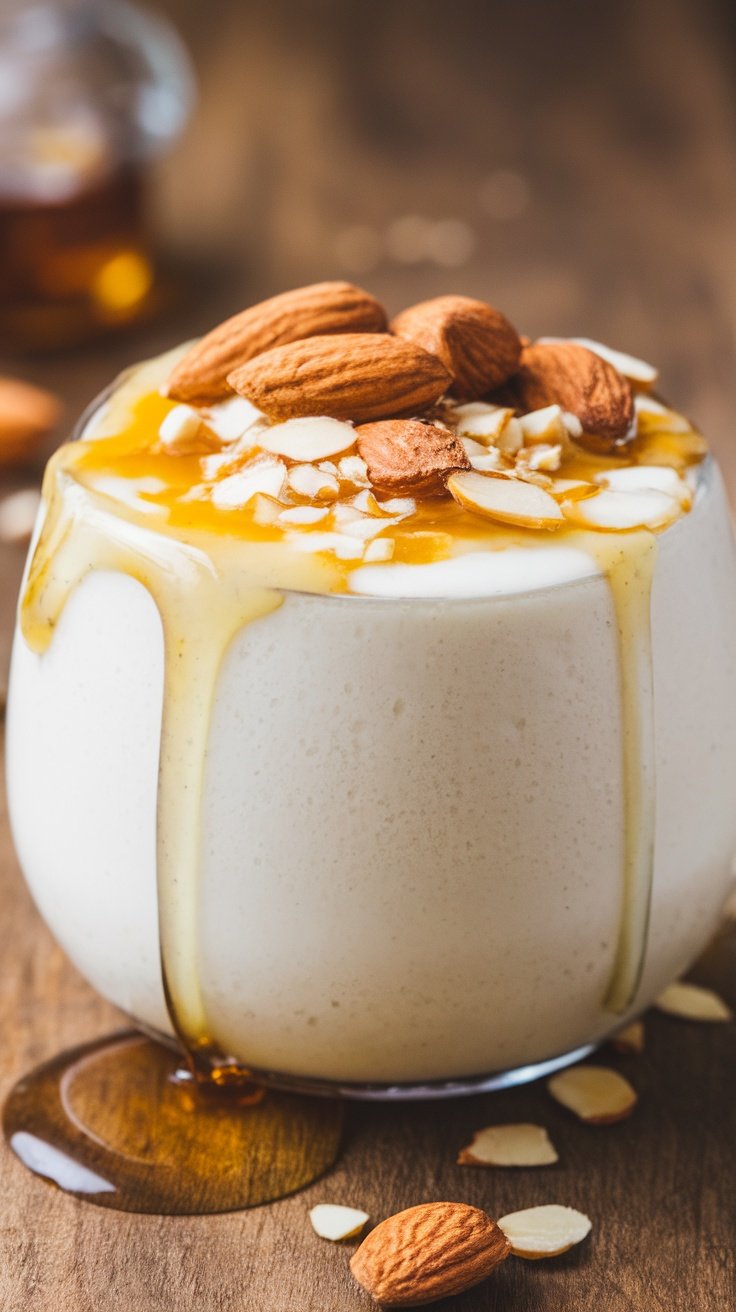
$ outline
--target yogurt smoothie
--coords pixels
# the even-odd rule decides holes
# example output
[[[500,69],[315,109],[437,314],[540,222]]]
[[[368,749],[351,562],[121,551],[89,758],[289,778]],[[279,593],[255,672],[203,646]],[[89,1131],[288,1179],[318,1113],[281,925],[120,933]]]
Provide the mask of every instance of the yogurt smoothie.
[[[724,488],[699,434],[656,396],[653,368],[593,343],[522,343],[504,317],[482,303],[451,296],[403,312],[388,331],[376,301],[346,284],[322,284],[254,307],[201,341],[131,371],[96,408],[78,440],[58,452],[47,473],[44,510],[21,601],[8,714],[9,798],[18,854],[40,910],[66,950],[95,987],[147,1028],[178,1037],[203,1067],[233,1064],[278,1077],[359,1087],[470,1081],[555,1061],[602,1038],[646,1006],[703,948],[731,886],[736,834],[736,569]]]

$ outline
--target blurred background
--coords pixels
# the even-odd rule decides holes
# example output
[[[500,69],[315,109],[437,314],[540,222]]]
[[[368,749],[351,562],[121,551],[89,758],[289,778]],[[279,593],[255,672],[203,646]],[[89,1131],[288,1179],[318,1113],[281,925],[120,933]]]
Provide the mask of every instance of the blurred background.
[[[588,334],[660,364],[665,395],[697,420],[719,451],[736,492],[734,325],[736,318],[736,10],[729,0],[389,0],[148,0],[145,6],[114,0],[0,0],[0,668],[2,672],[34,494],[44,460],[91,398],[126,364],[200,332],[253,300],[315,279],[344,277],[363,282],[392,309],[451,289],[489,299],[528,334]],[[7,379],[23,379],[44,392],[20,390]]]

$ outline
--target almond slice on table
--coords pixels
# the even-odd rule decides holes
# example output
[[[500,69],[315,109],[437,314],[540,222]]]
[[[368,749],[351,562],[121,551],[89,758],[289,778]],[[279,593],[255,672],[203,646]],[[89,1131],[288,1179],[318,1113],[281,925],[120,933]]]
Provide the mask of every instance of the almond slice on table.
[[[336,1242],[356,1237],[363,1229],[369,1218],[368,1213],[358,1209],[342,1205],[332,1204],[317,1204],[309,1210],[310,1221],[315,1232],[319,1237]]]
[[[554,1099],[587,1123],[603,1125],[615,1123],[629,1116],[637,1103],[637,1094],[627,1080],[616,1071],[603,1066],[586,1065],[567,1068],[552,1077],[547,1083],[548,1090]]]
[[[318,461],[347,450],[355,445],[356,435],[352,425],[325,416],[311,416],[292,419],[270,426],[259,433],[258,444],[264,451],[293,460],[303,462]]]
[[[720,996],[710,989],[685,981],[678,981],[667,987],[654,1004],[657,1009],[670,1015],[689,1020],[714,1023],[727,1022],[733,1019],[733,1011]]]
[[[318,335],[366,332],[380,333],[386,330],[386,315],[379,303],[365,291],[346,282],[324,282],[283,293],[250,307],[220,324],[197,343],[176,365],[168,380],[167,394],[173,399],[204,404],[218,402],[234,391],[227,381],[228,375],[240,365],[275,347]]]
[[[609,1038],[608,1043],[616,1052],[623,1054],[639,1054],[645,1050],[645,1033],[644,1024],[641,1018],[633,1021],[628,1025],[619,1030]]]
[[[452,471],[469,469],[469,460],[459,438],[449,430],[418,420],[388,420],[359,426],[357,430],[358,450],[366,465],[371,484],[383,492],[417,496],[439,495],[445,491],[445,479]]]
[[[391,333],[413,341],[443,361],[453,379],[450,391],[453,395],[472,399],[480,396],[505,382],[516,371],[521,351],[521,342],[518,334],[503,314],[485,302],[460,295],[444,295],[412,306],[400,313],[391,323]]]
[[[572,1208],[562,1205],[548,1204],[522,1210],[502,1217],[498,1224],[508,1239],[514,1256],[533,1260],[559,1256],[585,1239],[592,1229],[592,1223],[586,1215]]]
[[[593,339],[583,337],[565,338],[553,337],[544,337],[537,340],[542,344],[559,344],[568,341],[586,348],[605,360],[626,378],[645,387],[654,386],[659,376],[659,372],[656,367],[643,360],[610,347]]]
[[[602,453],[615,451],[634,437],[634,405],[630,384],[618,371],[587,348],[566,341],[555,344],[534,343],[523,349],[519,369],[511,383],[524,411],[531,411],[555,404],[578,419],[583,431],[576,441],[588,449]]]
[[[458,1164],[505,1167],[536,1167],[553,1164],[558,1161],[558,1155],[544,1127],[529,1123],[519,1123],[492,1126],[476,1131],[471,1143],[461,1150],[457,1159]]]
[[[61,414],[61,403],[54,395],[31,384],[12,378],[0,377],[0,468],[17,466],[31,461],[40,445],[53,429]]]
[[[533,529],[557,529],[564,523],[563,513],[556,501],[547,492],[533,484],[514,478],[470,471],[451,475],[447,482],[447,488],[458,503],[468,510],[501,522]]]
[[[397,1307],[413,1307],[433,1302],[468,1289],[484,1280],[509,1254],[511,1245],[496,1223],[483,1211],[463,1203],[437,1202],[413,1207],[387,1218],[368,1235],[349,1262],[351,1272],[360,1285],[380,1304]]]
[[[665,527],[678,518],[681,512],[680,504],[671,496],[655,489],[628,491],[604,489],[594,496],[563,502],[564,515],[568,520],[580,527],[612,532],[648,528],[652,530]]]
[[[364,333],[346,333],[316,337],[278,347],[235,369],[227,378],[232,388],[273,419],[321,415],[361,422],[420,413],[440,398],[452,379],[439,359],[411,342],[387,335]]]

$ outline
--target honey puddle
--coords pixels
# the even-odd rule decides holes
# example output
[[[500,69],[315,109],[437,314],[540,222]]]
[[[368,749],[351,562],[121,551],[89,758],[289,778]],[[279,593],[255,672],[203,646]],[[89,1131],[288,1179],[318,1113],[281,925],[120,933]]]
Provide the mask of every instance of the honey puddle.
[[[165,669],[157,812],[157,877],[163,981],[172,1025],[188,1057],[191,1079],[176,1078],[177,1059],[168,1050],[137,1035],[105,1040],[56,1059],[20,1082],[5,1105],[4,1128],[10,1144],[31,1169],[81,1197],[124,1210],[173,1213],[216,1212],[263,1202],[300,1188],[328,1168],[339,1150],[341,1115],[339,1102],[257,1090],[232,1058],[218,1051],[199,989],[197,920],[202,787],[211,711],[221,663],[234,634],[281,605],[284,590],[323,593],[343,591],[350,567],[321,554],[299,553],[272,539],[264,553],[262,541],[182,527],[109,497],[84,478],[85,444],[80,442],[59,451],[46,472],[46,520],[31,563],[21,610],[21,628],[28,645],[41,654],[49,645],[66,600],[91,569],[121,572],[139,581],[153,597],[164,625]],[[624,828],[621,923],[614,970],[604,1007],[621,1015],[633,1003],[646,954],[654,837],[653,686],[649,606],[657,542],[652,532],[600,533],[565,530],[558,538],[589,553],[609,582],[619,633],[624,797]],[[417,538],[438,540],[436,522]],[[526,545],[541,535],[520,533],[515,540]]]

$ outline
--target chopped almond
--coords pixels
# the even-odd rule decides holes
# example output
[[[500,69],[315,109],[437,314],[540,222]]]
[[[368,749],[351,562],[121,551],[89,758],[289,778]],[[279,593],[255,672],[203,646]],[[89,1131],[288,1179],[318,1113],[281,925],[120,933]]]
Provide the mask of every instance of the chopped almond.
[[[332,1204],[318,1204],[310,1209],[309,1216],[312,1226],[318,1236],[331,1241],[337,1242],[356,1237],[363,1229],[369,1218],[368,1213],[358,1209],[342,1205]]]
[[[644,1051],[645,1043],[645,1033],[643,1020],[637,1019],[621,1029],[609,1038],[609,1044],[614,1050],[622,1054],[639,1054]]]
[[[731,1009],[720,996],[710,989],[684,981],[679,981],[668,986],[656,1001],[655,1005],[657,1009],[671,1015],[690,1020],[713,1023],[727,1022],[733,1019],[733,1013]]]
[[[533,1260],[557,1256],[567,1251],[587,1237],[592,1228],[592,1223],[586,1215],[570,1207],[552,1204],[548,1204],[522,1210],[502,1217],[497,1223],[511,1245],[511,1252],[515,1256]]]

